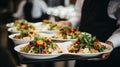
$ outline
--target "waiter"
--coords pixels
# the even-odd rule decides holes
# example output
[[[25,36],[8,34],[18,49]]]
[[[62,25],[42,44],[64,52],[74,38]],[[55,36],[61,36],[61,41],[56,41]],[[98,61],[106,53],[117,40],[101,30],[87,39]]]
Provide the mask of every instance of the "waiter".
[[[119,26],[120,20],[120,0],[77,0],[75,8],[76,12],[76,15],[69,20],[67,21],[61,21],[60,24],[62,24],[71,25],[75,27],[79,27],[80,32],[81,31],[90,33],[98,38],[100,41],[105,42],[113,46],[113,48],[115,48],[111,54],[111,56],[108,52],[108,54],[104,54],[99,58],[90,58],[88,62],[88,59],[84,60],[78,60],[76,61],[76,65],[74,66],[78,67],[83,66],[83,67],[88,66],[94,67],[101,66],[116,65],[120,65],[118,62],[120,62],[120,56],[119,52],[120,54],[120,49],[118,48],[120,45],[120,30]],[[109,54],[110,56],[108,59]]]

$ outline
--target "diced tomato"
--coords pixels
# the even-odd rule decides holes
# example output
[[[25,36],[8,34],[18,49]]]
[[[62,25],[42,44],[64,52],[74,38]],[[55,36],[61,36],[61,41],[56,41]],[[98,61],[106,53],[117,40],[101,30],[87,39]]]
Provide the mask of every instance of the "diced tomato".
[[[75,30],[72,26],[72,28],[70,28],[70,32],[73,33],[75,32]]]
[[[78,40],[77,39],[76,44],[80,44],[80,40]]]
[[[67,34],[68,30],[64,30],[64,34]]]
[[[41,40],[37,40],[36,42],[36,46],[41,46],[45,43]]]

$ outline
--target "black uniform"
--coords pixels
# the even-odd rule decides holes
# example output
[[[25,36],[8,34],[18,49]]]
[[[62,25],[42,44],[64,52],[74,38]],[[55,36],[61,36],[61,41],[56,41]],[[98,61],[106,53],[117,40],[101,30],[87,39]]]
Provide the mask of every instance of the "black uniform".
[[[48,15],[44,12],[41,10],[42,14],[41,16],[37,18],[33,18],[32,15],[33,3],[28,1],[27,3],[26,1],[26,5],[25,3],[23,10],[26,21],[27,20],[31,22],[39,22],[45,20],[43,19],[48,19]]]
[[[90,33],[95,36],[101,41],[104,42],[108,39],[117,28],[117,20],[115,20],[109,17],[107,12],[108,8],[108,3],[109,5],[110,0],[85,0],[82,8],[82,14],[80,23],[79,30],[82,31]],[[120,56],[119,52],[120,54],[120,49],[118,48],[116,48],[112,53],[110,57],[109,58],[109,59],[102,61],[96,61],[78,60],[76,61],[76,65],[74,66],[79,67],[81,67],[79,66],[84,67],[88,66],[92,67],[103,66],[103,67],[105,66],[117,64],[120,65],[118,62],[119,60],[120,62]]]

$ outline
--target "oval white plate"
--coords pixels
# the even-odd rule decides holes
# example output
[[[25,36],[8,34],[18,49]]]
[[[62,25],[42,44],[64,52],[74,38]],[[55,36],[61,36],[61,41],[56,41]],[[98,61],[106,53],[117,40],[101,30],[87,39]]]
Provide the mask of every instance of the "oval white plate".
[[[38,23],[34,23],[34,25],[36,29],[37,30],[41,33],[56,33],[60,30],[48,30],[49,26],[49,24],[45,24],[45,25],[41,23],[43,22],[36,22]]]
[[[57,33],[59,31],[57,30],[39,30],[40,33],[48,33],[52,34],[53,33]]]
[[[19,33],[21,32],[17,30],[17,27],[10,27],[12,28],[7,28],[9,29],[7,30],[13,34]],[[33,30],[37,33],[39,33],[39,30]]]
[[[32,54],[28,53],[20,52],[20,48],[28,44],[22,44],[15,47],[14,49],[23,56],[27,58],[36,59],[48,59],[53,58],[66,54],[76,55],[77,56],[89,58],[87,57],[94,57],[98,56],[102,54],[111,52],[113,49],[110,45],[100,42],[108,48],[110,49],[108,50],[103,52],[95,53],[83,53],[85,54],[81,53],[69,53],[67,49],[68,46],[72,44],[72,43],[70,40],[69,42],[59,43],[58,42],[58,46],[62,49],[63,53],[53,54]]]
[[[27,43],[31,41],[30,39],[20,39],[12,38],[16,35],[21,35],[19,33],[17,34],[12,34],[8,36],[9,38],[13,40],[13,42],[17,45]]]
[[[16,30],[18,29],[15,27],[10,27],[12,28],[8,28],[8,31],[12,33],[19,33],[21,32]]]
[[[64,41],[62,42],[67,41],[75,41],[77,39],[61,39],[51,38],[52,40],[57,41]]]
[[[48,29],[49,25],[50,24],[47,24],[43,25],[42,22],[36,22],[38,23],[34,23],[33,26],[38,30],[44,30]]]
[[[27,44],[22,44],[15,47],[14,49],[23,56],[27,58],[34,59],[48,59],[57,57],[63,55],[63,53],[51,54],[34,54],[30,53],[20,52],[20,48],[23,47],[29,43],[25,43]]]
[[[67,54],[78,55],[76,56],[87,57],[94,57],[98,56],[102,54],[111,52],[113,49],[113,47],[105,43],[101,42],[101,44],[107,47],[109,49],[102,52],[94,53],[72,53],[68,52],[67,47],[68,49],[68,45],[69,46],[73,43],[69,41],[70,42],[63,43],[65,44],[61,46],[67,49],[65,50]]]
[[[11,23],[7,23],[6,26],[7,27],[14,27],[14,23],[12,21]]]

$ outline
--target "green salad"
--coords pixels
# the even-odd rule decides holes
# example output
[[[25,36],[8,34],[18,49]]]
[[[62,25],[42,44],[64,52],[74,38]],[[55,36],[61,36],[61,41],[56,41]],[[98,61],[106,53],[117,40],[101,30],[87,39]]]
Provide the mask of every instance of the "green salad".
[[[76,30],[75,28],[69,26],[65,26],[61,28],[59,32],[55,35],[54,34],[53,38],[60,39],[74,39],[78,38],[81,34],[81,32]]]
[[[36,54],[48,54],[61,53],[62,51],[61,50],[56,43],[52,42],[52,40],[48,38],[39,37],[35,37],[33,41],[29,42],[30,43],[25,46],[21,48],[21,52],[29,53]]]
[[[103,52],[106,48],[106,46],[102,45],[98,39],[97,40],[95,36],[92,37],[91,34],[87,33],[84,32],[77,40],[72,43],[74,44],[72,44],[68,47],[68,51],[72,53],[94,53]]]

